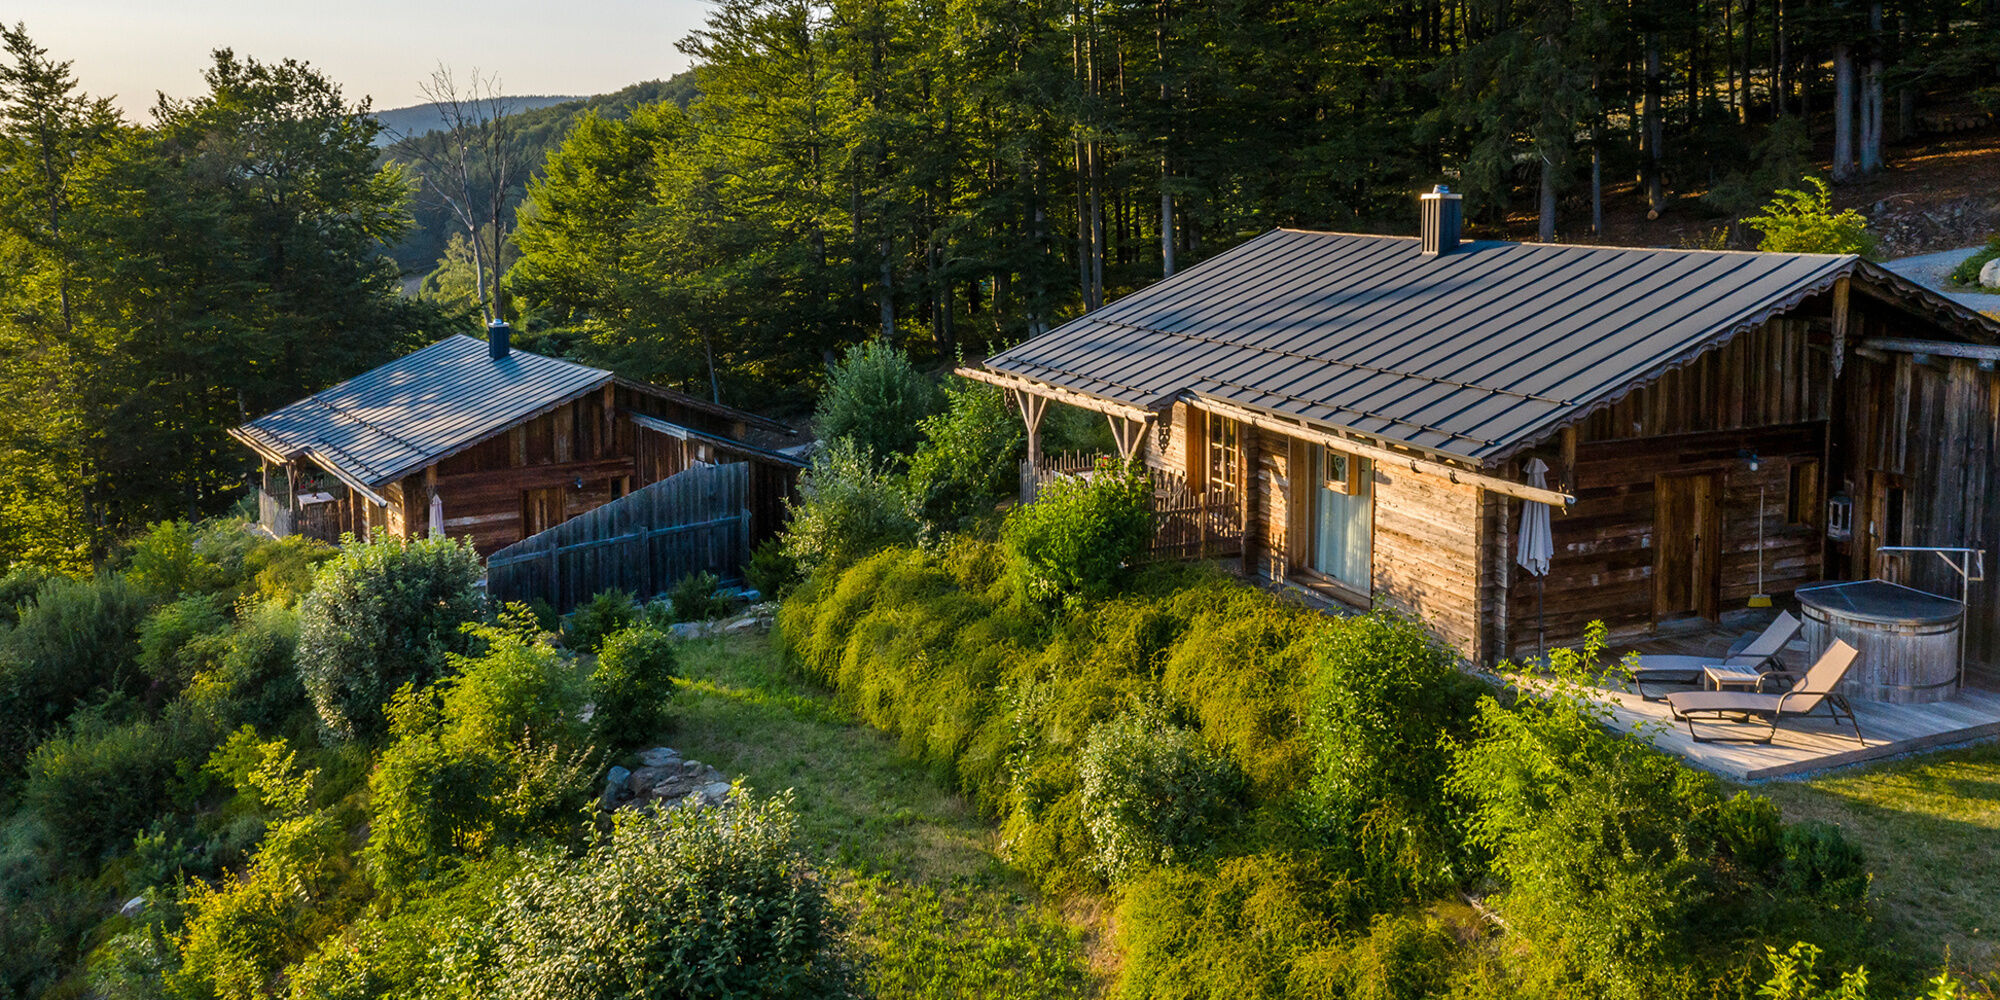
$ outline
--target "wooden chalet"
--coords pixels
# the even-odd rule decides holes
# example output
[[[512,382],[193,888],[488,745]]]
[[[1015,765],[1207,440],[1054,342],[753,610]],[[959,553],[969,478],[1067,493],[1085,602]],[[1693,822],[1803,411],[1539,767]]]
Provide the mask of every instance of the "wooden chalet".
[[[1537,638],[1537,582],[1515,564],[1516,536],[1526,501],[1552,504],[1554,556],[1540,595],[1548,642],[1575,641],[1592,619],[1629,638],[1740,608],[1760,590],[1780,597],[1813,580],[1886,576],[1955,597],[1962,583],[1939,557],[1899,558],[1877,550],[1888,546],[1988,547],[1999,537],[2000,326],[1855,256],[1590,247],[1459,240],[1457,196],[1441,189],[1424,197],[1419,238],[1276,230],[960,372],[1011,390],[1031,430],[1049,401],[1104,412],[1128,455],[1238,506],[1242,570],[1357,607],[1385,606],[1418,615],[1474,663],[1534,652]],[[2000,591],[1973,585],[1965,646],[1974,668],[2000,666]],[[1525,465],[1544,459],[1550,488],[1530,487]]]
[[[496,324],[486,340],[457,334],[230,431],[263,460],[259,488],[260,521],[276,534],[300,533],[334,542],[344,533],[408,537],[439,529],[453,537],[468,537],[483,556],[700,463],[748,462],[751,466],[749,497],[753,538],[773,533],[802,460],[744,441],[752,429],[790,434],[789,429],[760,416],[579,364],[512,349],[508,328]],[[431,524],[433,509],[442,513],[442,524]]]

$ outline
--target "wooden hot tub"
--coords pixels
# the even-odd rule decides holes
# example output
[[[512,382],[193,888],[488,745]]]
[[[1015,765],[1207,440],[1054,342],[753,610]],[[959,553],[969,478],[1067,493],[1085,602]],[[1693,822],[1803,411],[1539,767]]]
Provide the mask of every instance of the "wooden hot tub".
[[[1882,580],[1816,583],[1794,591],[1803,613],[1803,635],[1813,660],[1838,638],[1858,648],[1860,656],[1840,687],[1849,698],[1892,703],[1924,703],[1948,700],[1958,691],[1964,607],[1959,602]]]

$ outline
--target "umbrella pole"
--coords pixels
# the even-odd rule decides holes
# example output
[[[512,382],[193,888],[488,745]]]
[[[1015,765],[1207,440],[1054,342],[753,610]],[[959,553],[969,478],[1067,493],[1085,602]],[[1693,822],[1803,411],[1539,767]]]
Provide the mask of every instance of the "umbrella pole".
[[[1545,627],[1544,614],[1545,574],[1538,574],[1537,579],[1538,588],[1537,613],[1537,659],[1546,665],[1544,646]]]

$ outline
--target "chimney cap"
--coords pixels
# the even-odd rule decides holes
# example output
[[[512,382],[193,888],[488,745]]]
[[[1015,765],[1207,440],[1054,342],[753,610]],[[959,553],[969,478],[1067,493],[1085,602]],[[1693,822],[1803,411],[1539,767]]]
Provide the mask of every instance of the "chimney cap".
[[[1451,192],[1448,186],[1444,184],[1436,184],[1431,191],[1421,194],[1420,198],[1426,200],[1433,200],[1443,198],[1462,199],[1464,195]]]

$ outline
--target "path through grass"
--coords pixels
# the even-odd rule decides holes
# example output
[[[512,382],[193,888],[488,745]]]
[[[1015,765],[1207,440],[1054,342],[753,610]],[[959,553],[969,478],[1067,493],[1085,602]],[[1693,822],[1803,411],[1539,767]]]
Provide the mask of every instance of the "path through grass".
[[[792,789],[804,836],[825,864],[835,901],[847,916],[872,995],[888,1000],[971,997],[1048,998],[1095,997],[1104,987],[1088,960],[1091,943],[994,855],[995,830],[963,799],[947,791],[925,768],[902,757],[891,739],[850,719],[826,693],[788,672],[768,636],[735,636],[690,642],[681,647],[683,676],[671,745],[690,758],[712,764],[762,795]]]
[[[2000,973],[2000,744],[1991,743],[1833,773],[1804,783],[1770,783],[1754,790],[1776,801],[1788,821],[1819,820],[1835,824],[1865,850],[1875,877],[1870,892],[1882,928],[1910,949],[1923,951],[1926,962],[1940,961],[1947,947],[1954,966],[1984,974]]]

